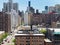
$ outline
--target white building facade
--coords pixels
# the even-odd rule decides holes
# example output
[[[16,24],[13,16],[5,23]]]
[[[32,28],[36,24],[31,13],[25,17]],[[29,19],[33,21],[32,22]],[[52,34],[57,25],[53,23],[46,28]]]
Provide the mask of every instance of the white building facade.
[[[11,29],[13,32],[18,25],[18,14],[15,10],[11,10],[10,15],[11,13]]]

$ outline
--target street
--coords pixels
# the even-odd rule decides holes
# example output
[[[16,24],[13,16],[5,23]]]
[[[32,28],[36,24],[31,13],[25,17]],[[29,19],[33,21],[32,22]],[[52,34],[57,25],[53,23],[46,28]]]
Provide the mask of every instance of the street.
[[[7,38],[4,39],[1,45],[14,45],[13,41],[12,43],[13,39],[15,39],[15,33],[22,27],[19,26],[18,28],[13,31],[15,32],[12,32],[12,35],[8,35]]]
[[[4,39],[3,44],[0,45],[11,45],[13,43],[12,40],[14,37],[12,35],[8,35],[10,36],[7,36],[6,41]]]

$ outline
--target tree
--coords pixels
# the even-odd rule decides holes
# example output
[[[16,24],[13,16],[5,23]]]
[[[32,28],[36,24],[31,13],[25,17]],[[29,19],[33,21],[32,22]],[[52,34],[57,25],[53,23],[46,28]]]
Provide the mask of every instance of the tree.
[[[13,39],[15,40],[11,41],[15,43],[16,41],[16,39]]]
[[[44,34],[48,33],[47,32],[47,30],[45,29],[41,29],[40,32]]]

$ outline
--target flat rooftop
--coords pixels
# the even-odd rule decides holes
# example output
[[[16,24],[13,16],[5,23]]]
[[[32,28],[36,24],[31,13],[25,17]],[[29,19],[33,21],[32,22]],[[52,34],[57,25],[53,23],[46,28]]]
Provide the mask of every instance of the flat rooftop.
[[[0,31],[0,34],[4,33],[4,31]]]
[[[60,32],[60,28],[37,28],[41,30],[42,29],[47,29],[54,30],[54,32]]]
[[[53,31],[54,30],[53,34],[60,34],[60,28],[38,28],[38,30],[45,29],[50,29],[48,30]]]
[[[25,35],[30,36],[28,35],[33,36],[31,35],[36,36],[46,36],[43,34],[15,34],[15,36],[20,36],[18,35],[23,36],[27,36]]]
[[[45,35],[41,33],[37,30],[20,30],[14,35],[16,36],[20,35],[20,36],[24,35],[24,36],[28,35],[39,36],[45,36]]]
[[[55,32],[52,34],[56,34],[60,35],[60,32]]]
[[[44,39],[45,42],[52,42],[52,41],[48,39]]]
[[[60,34],[60,28],[50,28],[50,30],[54,30],[53,34]]]

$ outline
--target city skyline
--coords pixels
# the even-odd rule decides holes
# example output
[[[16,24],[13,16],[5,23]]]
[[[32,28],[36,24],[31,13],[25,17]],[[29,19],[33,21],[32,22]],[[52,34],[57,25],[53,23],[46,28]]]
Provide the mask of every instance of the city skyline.
[[[58,0],[51,1],[53,0],[46,0],[48,1],[44,0],[40,0],[42,1],[38,0],[39,1],[34,0],[23,0],[25,1],[19,0],[13,0],[14,3],[17,2],[19,6],[18,5],[19,9],[19,10],[23,11],[22,10],[26,11],[28,5],[28,1],[31,1],[31,6],[35,9],[40,9],[38,10],[43,11],[46,5],[47,6],[54,6],[56,4],[60,4],[60,0],[56,1]],[[5,2],[8,2],[8,0],[0,0],[1,4],[0,2],[1,6],[0,4],[0,10],[2,10],[3,6],[4,1]],[[37,6],[36,7],[36,5],[37,5]]]

